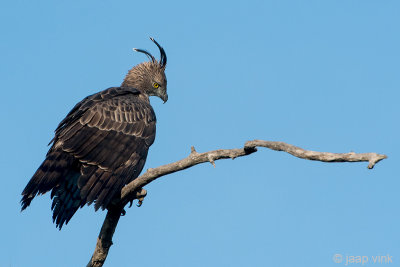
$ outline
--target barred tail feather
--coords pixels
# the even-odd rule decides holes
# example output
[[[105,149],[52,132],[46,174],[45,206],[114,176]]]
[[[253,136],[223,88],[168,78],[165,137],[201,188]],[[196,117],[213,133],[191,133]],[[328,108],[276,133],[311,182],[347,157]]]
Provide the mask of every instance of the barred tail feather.
[[[66,225],[78,209],[79,209],[81,205],[84,205],[85,201],[82,200],[80,196],[80,190],[77,184],[80,176],[80,172],[74,171],[70,171],[65,178],[63,183],[57,187],[53,189],[52,193],[53,199],[52,207],[53,213],[53,221],[60,230],[64,224],[64,222]]]
[[[35,173],[25,188],[22,193],[21,206],[22,206],[21,210],[26,209],[30,204],[34,197],[39,194],[43,194],[47,192],[53,188],[58,184],[65,174],[69,167],[73,165],[74,159],[72,156],[62,151],[55,150],[49,153],[44,161]]]

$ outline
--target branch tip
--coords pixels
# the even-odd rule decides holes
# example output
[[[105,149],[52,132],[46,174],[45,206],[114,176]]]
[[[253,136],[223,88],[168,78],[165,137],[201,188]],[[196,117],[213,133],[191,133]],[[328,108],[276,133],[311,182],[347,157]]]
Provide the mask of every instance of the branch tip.
[[[377,154],[377,155],[369,160],[369,163],[367,168],[372,170],[375,165],[376,164],[380,161],[387,158],[387,156],[385,155]]]

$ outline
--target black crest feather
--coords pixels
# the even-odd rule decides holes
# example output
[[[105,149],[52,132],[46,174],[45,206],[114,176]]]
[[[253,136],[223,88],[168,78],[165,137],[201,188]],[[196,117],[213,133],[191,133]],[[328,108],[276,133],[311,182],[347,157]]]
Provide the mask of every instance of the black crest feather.
[[[159,63],[162,68],[166,68],[165,67],[167,63],[167,57],[164,49],[160,45],[154,38],[150,37],[150,40],[154,42],[156,44],[160,51],[160,59]],[[149,52],[143,49],[141,49],[133,48],[133,50],[137,52],[144,53],[150,59],[152,63],[156,63],[157,61],[153,55]]]

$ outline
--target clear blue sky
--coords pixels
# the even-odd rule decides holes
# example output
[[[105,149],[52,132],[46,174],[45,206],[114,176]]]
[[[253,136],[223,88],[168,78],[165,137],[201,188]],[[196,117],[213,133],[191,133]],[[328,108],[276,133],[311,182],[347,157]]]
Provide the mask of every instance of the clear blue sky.
[[[399,150],[400,50],[400,1],[347,0],[218,2],[214,1],[87,1],[3,1],[0,5],[0,41],[1,115],[1,233],[0,266],[84,266],[91,256],[105,212],[95,212],[92,206],[81,209],[61,232],[52,224],[49,194],[35,199],[29,209],[20,214],[20,193],[44,158],[57,124],[77,102],[87,95],[120,84],[129,68],[147,59],[144,55],[132,52],[131,47],[148,49],[158,56],[158,51],[148,37],[153,35],[164,47],[168,56],[167,69],[169,100],[164,106],[160,99],[151,99],[158,118],[157,138],[150,151],[145,168],[155,167],[187,157],[193,144],[199,152],[222,148],[240,148],[246,140],[259,139],[283,141],[313,150],[336,152],[379,152],[390,156],[368,171],[365,163],[339,163],[331,164],[301,160],[284,153],[262,149],[249,157],[216,162],[216,168],[206,164],[164,177],[147,186],[148,196],[141,208],[132,207],[119,223],[106,266],[344,266],[333,262],[332,255],[358,256],[392,255],[393,267],[400,264]]]

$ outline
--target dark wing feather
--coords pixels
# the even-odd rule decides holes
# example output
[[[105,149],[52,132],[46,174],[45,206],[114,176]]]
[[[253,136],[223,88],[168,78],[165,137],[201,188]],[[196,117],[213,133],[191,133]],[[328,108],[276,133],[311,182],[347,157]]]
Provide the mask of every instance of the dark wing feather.
[[[118,87],[109,89],[87,97],[75,106],[67,116],[58,126],[55,132],[55,137],[52,141],[53,145],[49,152],[45,161],[34,176],[23,192],[23,208],[27,207],[34,196],[39,193],[44,193],[52,189],[53,205],[53,218],[60,229],[64,223],[67,223],[79,207],[96,202],[95,209],[106,208],[115,194],[121,190],[124,185],[138,176],[144,165],[149,147],[154,141],[156,120],[154,112],[146,97],[140,96],[140,92],[133,88]],[[64,171],[59,170],[58,163],[65,167]],[[55,151],[62,155],[54,155]],[[55,176],[53,170],[58,170]]]

